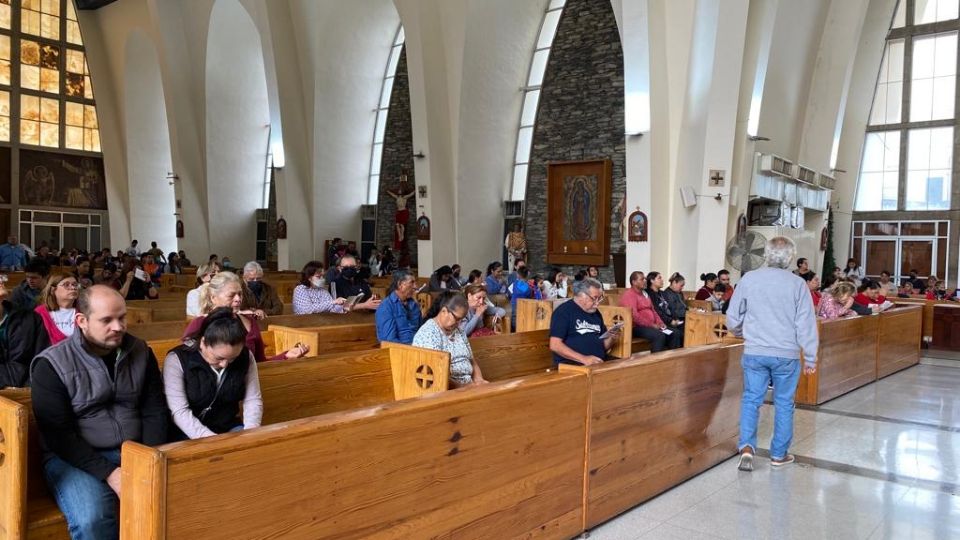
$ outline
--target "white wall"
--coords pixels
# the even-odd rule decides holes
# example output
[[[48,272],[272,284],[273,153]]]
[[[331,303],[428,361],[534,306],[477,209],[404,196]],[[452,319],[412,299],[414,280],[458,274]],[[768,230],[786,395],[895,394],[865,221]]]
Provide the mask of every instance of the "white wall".
[[[174,188],[167,179],[168,172],[173,170],[171,159],[169,134],[166,123],[167,118],[161,77],[156,53],[153,44],[142,30],[134,30],[127,39],[124,80],[126,151],[130,197],[129,206],[131,215],[130,234],[144,245],[155,240],[164,252],[176,251],[178,246],[175,231],[175,195]]]

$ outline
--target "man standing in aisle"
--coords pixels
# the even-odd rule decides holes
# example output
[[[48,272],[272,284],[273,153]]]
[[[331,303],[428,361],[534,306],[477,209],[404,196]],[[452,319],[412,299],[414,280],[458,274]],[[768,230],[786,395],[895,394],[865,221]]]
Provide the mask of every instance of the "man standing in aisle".
[[[794,462],[796,457],[788,453],[793,433],[794,396],[801,373],[812,374],[816,371],[816,356],[819,344],[812,298],[803,279],[787,270],[795,254],[795,245],[789,238],[775,237],[767,242],[764,255],[767,267],[752,271],[744,275],[731,298],[726,315],[727,326],[734,335],[744,338],[745,343],[742,361],[744,385],[741,407],[739,444],[740,458],[738,468],[743,471],[752,471],[757,442],[757,429],[759,414],[769,381],[773,381],[773,398],[775,410],[773,438],[770,447],[771,466],[778,468]]]

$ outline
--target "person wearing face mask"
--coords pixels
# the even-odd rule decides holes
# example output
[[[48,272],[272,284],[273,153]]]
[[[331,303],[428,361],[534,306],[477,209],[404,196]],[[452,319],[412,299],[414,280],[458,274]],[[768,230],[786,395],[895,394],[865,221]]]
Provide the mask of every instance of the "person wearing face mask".
[[[343,299],[358,295],[363,294],[362,301],[353,306],[351,310],[376,310],[382,301],[372,294],[369,285],[359,274],[359,263],[354,255],[346,255],[340,259],[338,269],[338,277],[332,282],[331,289],[333,298]]]
[[[255,357],[244,345],[247,333],[241,321],[231,308],[222,307],[213,310],[204,320],[199,329],[182,344],[169,352],[163,365],[163,380],[167,404],[172,416],[171,440],[196,439],[228,432],[260,427],[263,407]]]
[[[205,318],[217,308],[227,307],[237,314],[247,333],[245,340],[246,348],[252,352],[256,361],[293,359],[302,357],[311,349],[307,346],[298,344],[294,347],[268,359],[265,355],[265,346],[258,323],[253,312],[241,310],[242,296],[242,285],[240,277],[234,273],[224,271],[216,274],[200,287],[200,316],[194,319],[187,325],[182,338],[184,342],[196,336],[204,323]]]
[[[437,269],[431,276],[429,282],[428,289],[430,293],[439,292],[443,292],[447,290],[452,290],[451,286],[453,275],[453,271],[450,266],[444,265]]]
[[[350,310],[344,307],[345,299],[341,298],[334,299],[328,291],[322,263],[318,261],[310,261],[302,268],[300,284],[295,287],[293,294],[293,308],[294,314],[311,314],[328,312],[333,313],[345,313]]]
[[[455,264],[451,267],[452,271],[452,277],[448,283],[448,290],[461,290],[466,284],[466,280],[461,278],[461,267],[459,264]]]
[[[282,315],[283,311],[283,304],[273,286],[263,280],[263,269],[256,261],[250,261],[244,265],[243,272],[244,291],[241,309],[255,311],[258,319],[268,316]]]

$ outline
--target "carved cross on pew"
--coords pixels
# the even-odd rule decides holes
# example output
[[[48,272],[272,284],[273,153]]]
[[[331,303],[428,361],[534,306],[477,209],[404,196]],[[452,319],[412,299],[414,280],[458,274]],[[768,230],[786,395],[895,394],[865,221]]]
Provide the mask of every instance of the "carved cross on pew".
[[[614,325],[623,323],[624,321],[624,317],[620,314],[614,314],[612,318]]]
[[[540,320],[544,320],[546,317],[546,310],[541,306],[537,306],[535,314],[535,319],[539,321]]]
[[[713,331],[716,337],[722,339],[730,333],[724,323],[719,323],[714,326]]]
[[[415,378],[419,387],[424,389],[428,389],[433,386],[434,380],[434,373],[431,367],[426,365],[422,365],[417,368]]]

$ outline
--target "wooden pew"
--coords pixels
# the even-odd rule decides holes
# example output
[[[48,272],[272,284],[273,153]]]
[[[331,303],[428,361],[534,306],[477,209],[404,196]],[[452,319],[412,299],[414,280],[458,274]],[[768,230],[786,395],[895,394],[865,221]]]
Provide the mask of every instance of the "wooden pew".
[[[375,324],[371,323],[362,324],[332,325],[296,328],[291,326],[271,324],[268,329],[273,334],[275,350],[281,351],[289,350],[299,343],[310,347],[311,355],[316,355],[348,351],[357,351],[376,348],[379,343]]]
[[[917,295],[910,298],[890,298],[889,300],[898,305],[919,305],[923,307],[922,320],[922,331],[923,339],[928,342],[932,341],[934,332],[934,314],[936,306],[941,305],[958,306],[957,302],[946,300],[926,300],[924,296]]]
[[[507,335],[489,336],[473,338],[469,341],[474,357],[485,379],[489,381],[496,381],[547,372],[554,369],[553,357],[549,347],[549,329],[544,330],[535,330]]]
[[[534,330],[549,329],[551,317],[556,306],[564,301],[519,299],[517,303],[518,314],[516,327],[518,333]],[[624,323],[619,340],[609,351],[609,355],[618,358],[630,357],[635,341],[632,336],[632,318],[628,309],[617,306],[601,306],[597,307],[602,316],[605,324],[608,328],[620,322]],[[638,349],[649,350],[649,344],[644,340],[636,340]]]
[[[374,322],[374,312],[368,311],[357,311],[344,314],[328,313],[308,315],[284,315],[268,317],[257,322],[261,331],[265,331],[272,324],[281,325],[320,326],[332,324],[336,325],[365,323]],[[129,324],[127,332],[147,341],[181,338],[188,321],[169,321],[165,322],[142,324]]]
[[[876,369],[878,379],[919,363],[922,334],[922,306],[906,306],[891,309],[879,314],[877,357]]]
[[[555,373],[446,392],[426,399],[410,400],[288,422],[265,428],[152,448],[132,443],[124,444],[120,536],[145,540],[187,538],[262,538],[276,536],[307,539],[360,537],[569,538],[582,531],[583,470],[586,440],[587,379],[584,375]],[[213,508],[236,519],[210,519]]]
[[[147,341],[147,345],[153,352],[161,368],[167,354],[174,348],[182,344],[182,339],[178,338],[172,339],[164,339]],[[291,347],[283,348],[278,348],[276,344],[276,335],[271,331],[261,331],[261,336],[264,343],[264,353],[265,357],[269,358],[289,349]],[[311,355],[317,351],[317,349],[311,349]]]
[[[818,405],[876,380],[878,368],[878,333],[880,316],[863,316],[829,320],[817,319],[820,344],[817,356],[817,371],[811,375],[801,373],[796,395],[797,404]]]
[[[714,345],[633,357],[588,367],[560,365],[560,373],[578,372],[588,375],[590,382],[589,442],[584,479],[586,485],[584,528],[589,529],[667,490],[734,455],[739,431],[739,412],[743,378],[740,361],[743,345]]]
[[[330,356],[322,360],[306,359],[258,364],[258,371],[264,403],[263,426],[318,415],[387,403],[412,396],[443,392],[447,389],[447,378],[439,378],[429,387],[418,389],[416,394],[398,392],[393,383],[395,365],[414,370],[424,365],[441,373],[449,364],[449,354],[399,345],[390,348]],[[0,538],[69,539],[65,520],[48,489],[43,476],[38,434],[32,411],[29,389],[7,389],[0,391],[0,454],[0,490],[4,495],[0,510]]]
[[[684,328],[684,347],[721,343],[728,344],[742,343],[743,340],[732,335],[726,327],[726,316],[720,312],[688,310],[685,317]]]

